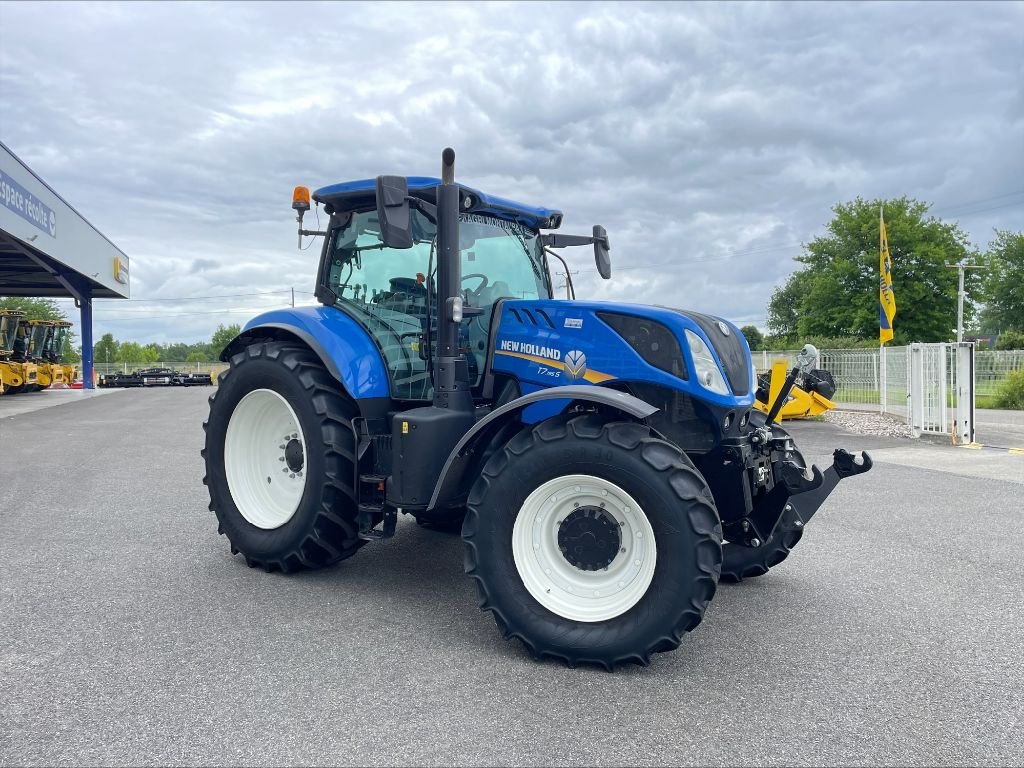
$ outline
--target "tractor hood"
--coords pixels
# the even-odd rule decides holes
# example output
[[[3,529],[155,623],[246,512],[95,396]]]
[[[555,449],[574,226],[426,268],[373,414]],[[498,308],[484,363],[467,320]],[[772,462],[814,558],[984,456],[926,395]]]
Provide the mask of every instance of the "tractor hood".
[[[707,402],[726,408],[752,405],[754,398],[754,373],[747,342],[738,328],[724,319],[682,309],[615,302],[542,300],[506,300],[502,305],[500,323],[496,335],[494,367],[541,386],[584,380],[596,384],[613,380],[649,382],[684,390]],[[688,332],[704,343],[728,391],[712,391],[698,381],[696,356]],[[557,381],[551,380],[557,371]]]

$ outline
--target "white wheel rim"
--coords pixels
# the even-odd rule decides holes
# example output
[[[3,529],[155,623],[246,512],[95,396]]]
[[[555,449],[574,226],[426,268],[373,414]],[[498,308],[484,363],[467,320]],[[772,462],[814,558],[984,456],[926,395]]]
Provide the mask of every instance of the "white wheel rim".
[[[236,406],[230,418],[225,439],[224,462],[228,487],[236,507],[248,522],[261,529],[275,529],[287,523],[297,510],[305,489],[306,481],[305,461],[308,451],[298,419],[288,402],[277,392],[267,389],[257,389],[245,395]],[[301,450],[301,462],[296,459],[296,444]]]
[[[646,594],[654,575],[657,555],[654,531],[642,508],[627,492],[608,480],[590,475],[566,475],[546,482],[531,493],[524,501],[513,527],[512,547],[515,564],[521,579],[532,597],[548,610],[564,618],[584,622],[606,621],[627,612]],[[558,534],[563,521],[576,510],[589,507],[599,509],[619,526],[619,550],[605,569],[584,570],[570,563],[559,548]]]

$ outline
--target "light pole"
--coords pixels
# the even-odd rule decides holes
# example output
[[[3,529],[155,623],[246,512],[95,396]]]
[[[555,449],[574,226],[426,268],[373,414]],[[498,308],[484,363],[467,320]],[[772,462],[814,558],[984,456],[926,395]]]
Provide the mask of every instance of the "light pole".
[[[965,293],[965,289],[964,285],[965,281],[964,277],[966,269],[984,269],[985,265],[966,264],[962,261],[951,265],[948,261],[944,263],[948,267],[958,269],[959,273],[958,294],[957,330],[957,343],[963,342],[963,310]]]

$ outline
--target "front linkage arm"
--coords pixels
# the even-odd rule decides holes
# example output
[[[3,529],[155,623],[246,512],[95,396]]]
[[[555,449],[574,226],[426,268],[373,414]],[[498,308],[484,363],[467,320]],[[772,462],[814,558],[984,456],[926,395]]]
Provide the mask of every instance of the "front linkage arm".
[[[790,461],[783,461],[778,464],[776,484],[746,517],[726,525],[726,535],[729,541],[751,547],[759,547],[774,535],[802,529],[813,516],[842,479],[867,472],[873,465],[871,458],[865,451],[861,453],[861,462],[857,464],[856,457],[843,449],[835,449],[833,456],[833,464],[823,473],[815,466],[811,466],[811,477],[807,477],[803,468]]]

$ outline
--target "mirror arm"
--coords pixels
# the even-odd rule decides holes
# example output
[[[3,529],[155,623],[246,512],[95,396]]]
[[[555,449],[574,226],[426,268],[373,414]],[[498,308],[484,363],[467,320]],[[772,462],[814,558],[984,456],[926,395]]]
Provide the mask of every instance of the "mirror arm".
[[[411,207],[416,209],[426,216],[433,224],[437,225],[437,207],[419,198],[408,196],[406,197]]]
[[[547,233],[540,236],[541,244],[546,247],[557,248],[588,245],[595,243],[595,238],[586,236],[568,235]]]
[[[568,291],[570,300],[576,299],[574,286],[572,280],[570,271],[567,264],[562,256],[545,245],[543,250],[550,255],[558,259],[562,264],[565,270]]]

